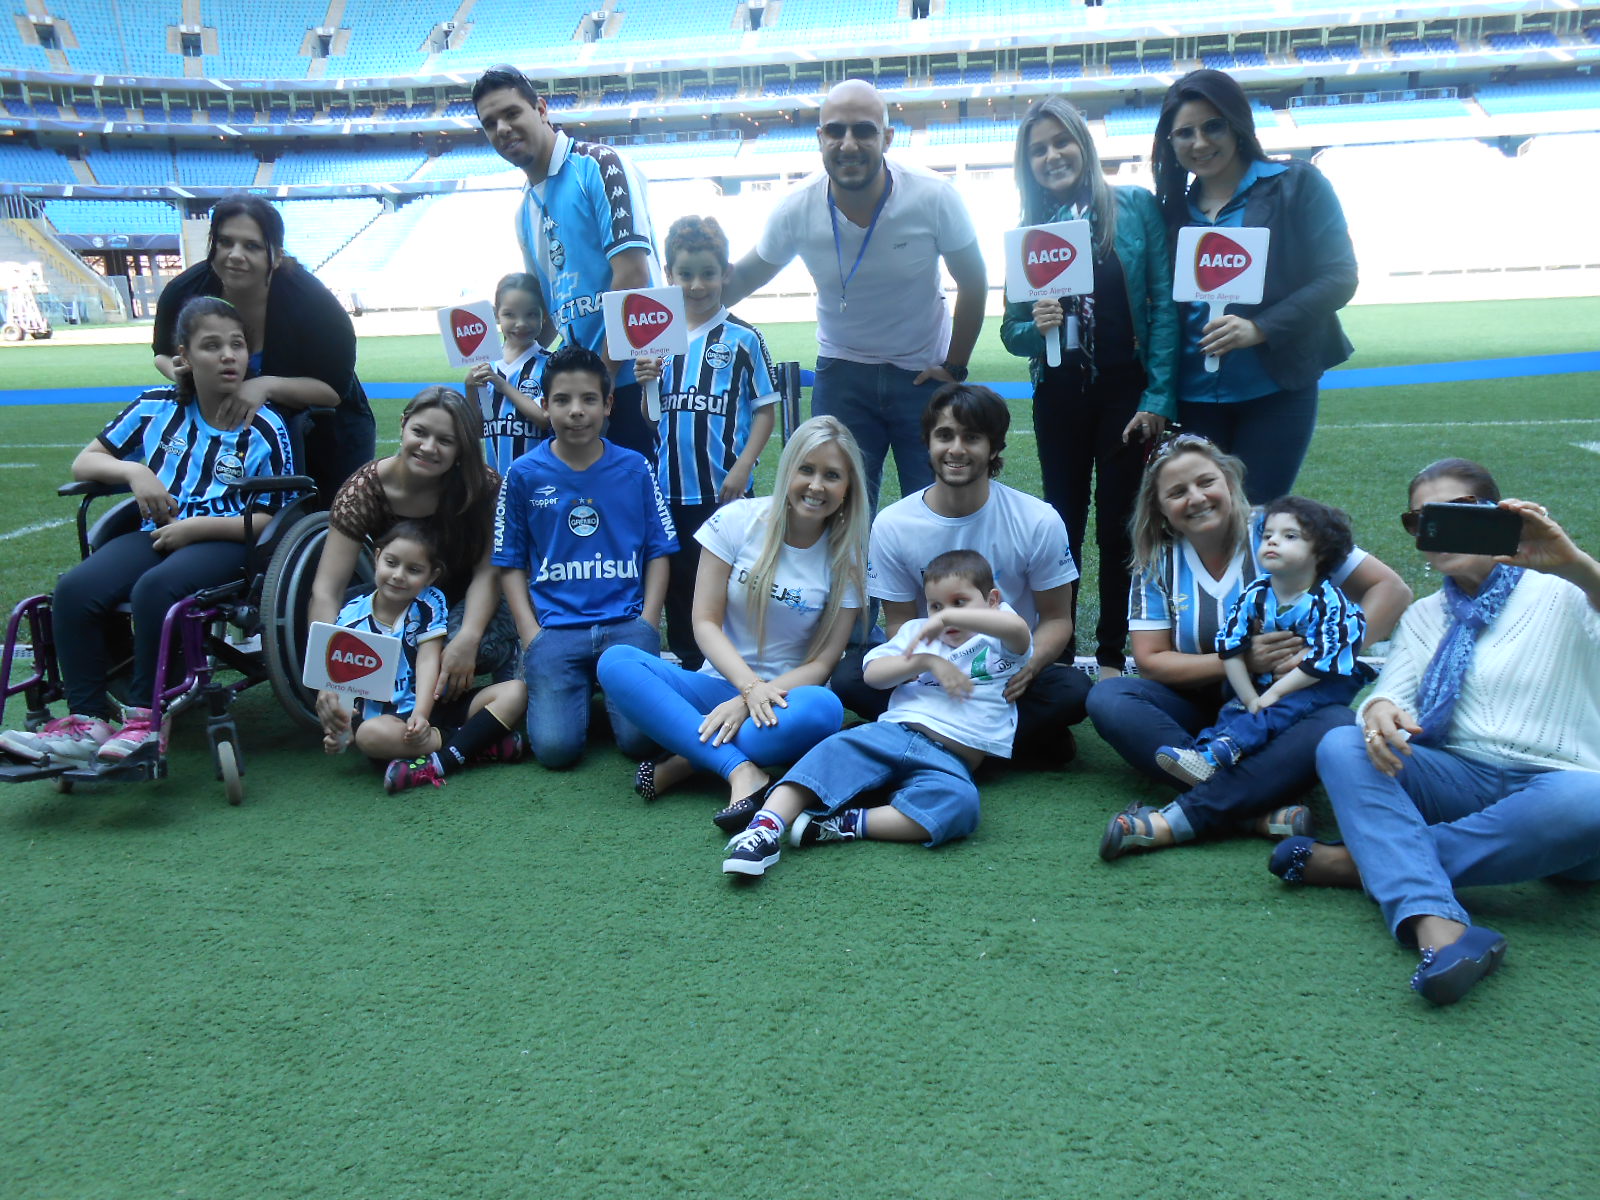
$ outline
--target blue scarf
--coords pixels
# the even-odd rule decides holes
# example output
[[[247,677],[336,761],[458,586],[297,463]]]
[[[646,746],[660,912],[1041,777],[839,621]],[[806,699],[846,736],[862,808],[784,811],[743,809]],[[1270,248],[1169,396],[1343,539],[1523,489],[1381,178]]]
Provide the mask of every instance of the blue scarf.
[[[1418,692],[1418,721],[1424,732],[1415,739],[1419,744],[1440,745],[1449,729],[1467,669],[1470,665],[1478,636],[1499,617],[1524,572],[1523,568],[1498,564],[1487,577],[1475,596],[1468,596],[1449,576],[1445,579],[1443,593],[1452,622],[1424,672]]]

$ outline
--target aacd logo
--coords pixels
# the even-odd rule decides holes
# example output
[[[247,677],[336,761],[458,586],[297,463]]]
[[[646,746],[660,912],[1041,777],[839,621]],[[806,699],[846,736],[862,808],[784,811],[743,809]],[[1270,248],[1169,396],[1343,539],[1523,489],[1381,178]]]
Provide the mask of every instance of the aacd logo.
[[[487,326],[481,318],[472,312],[457,308],[450,312],[450,324],[457,349],[463,357],[472,355],[483,341],[487,331]]]
[[[654,298],[637,293],[630,293],[624,299],[622,307],[626,336],[630,346],[636,350],[657,340],[673,322],[672,311]]]
[[[340,631],[329,639],[326,652],[326,668],[329,679],[335,683],[344,684],[371,674],[382,665],[382,659],[361,637],[349,631]]]
[[[1251,266],[1252,258],[1244,248],[1223,234],[1212,232],[1201,236],[1196,243],[1195,277],[1197,289],[1202,292],[1215,291],[1239,276]]]
[[[1076,248],[1069,242],[1052,233],[1038,229],[1029,231],[1023,241],[1024,274],[1029,286],[1036,289],[1045,287],[1069,267],[1077,257]]]

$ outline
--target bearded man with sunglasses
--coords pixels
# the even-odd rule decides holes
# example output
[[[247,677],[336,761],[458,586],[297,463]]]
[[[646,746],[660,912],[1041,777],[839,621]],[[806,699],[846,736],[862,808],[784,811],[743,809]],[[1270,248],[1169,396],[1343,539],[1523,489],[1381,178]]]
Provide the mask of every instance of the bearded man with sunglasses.
[[[872,506],[876,510],[884,460],[892,447],[903,497],[932,483],[920,419],[933,392],[946,383],[963,381],[982,324],[988,281],[971,216],[950,181],[930,171],[884,158],[894,136],[882,97],[862,80],[846,80],[829,91],[820,112],[818,134],[823,170],[792,190],[777,207],[753,251],[737,263],[724,290],[724,303],[732,306],[771,280],[798,254],[816,283],[819,354],[812,403],[813,415],[834,415],[849,427],[862,449]],[[941,259],[957,285],[953,315],[940,279]]]

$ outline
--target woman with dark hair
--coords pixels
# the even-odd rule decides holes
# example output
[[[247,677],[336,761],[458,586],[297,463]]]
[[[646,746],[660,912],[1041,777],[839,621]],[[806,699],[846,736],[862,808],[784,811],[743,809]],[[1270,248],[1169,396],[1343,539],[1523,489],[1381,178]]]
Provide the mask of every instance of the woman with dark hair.
[[[1178,382],[1178,419],[1187,430],[1207,437],[1246,463],[1250,503],[1258,505],[1290,492],[1314,431],[1322,372],[1348,358],[1352,350],[1336,315],[1357,289],[1356,261],[1341,207],[1329,183],[1309,161],[1269,162],[1256,136],[1250,104],[1240,86],[1224,72],[1200,69],[1181,78],[1165,93],[1151,154],[1156,192],[1173,239],[1181,226],[1264,227],[1272,231],[1261,303],[1229,305],[1224,316],[1212,322],[1208,303],[1185,305]],[[1204,360],[1219,355],[1219,370],[1207,373]]]
[[[1139,482],[1146,442],[1159,436],[1175,413],[1173,390],[1178,341],[1177,312],[1172,300],[1171,254],[1159,208],[1149,192],[1139,187],[1109,187],[1082,114],[1064,99],[1052,95],[1032,103],[1019,126],[1013,163],[1025,225],[1089,219],[1094,235],[1094,293],[1087,295],[1007,304],[1001,339],[1010,353],[1028,359],[1034,388],[1034,423],[1045,498],[1066,523],[1073,560],[1080,564],[1093,480],[1098,552],[1099,611],[1096,655],[1103,675],[1120,674],[1125,661],[1129,544],[1126,525]],[[1073,335],[1058,368],[1045,361],[1045,334],[1066,325]]]
[[[454,699],[468,689],[476,675],[488,673],[498,682],[514,677],[519,648],[515,627],[500,595],[498,571],[491,565],[492,531],[501,478],[483,460],[480,413],[455,391],[435,385],[418,393],[402,411],[398,452],[359,467],[338,491],[329,514],[329,528],[313,585],[308,621],[333,622],[344,602],[362,549],[405,517],[419,521],[431,532],[443,556],[443,572],[436,583],[449,605],[449,635],[439,676],[440,698]]]
[[[1410,985],[1433,1004],[1452,1004],[1497,967],[1507,949],[1504,936],[1472,922],[1455,889],[1553,877],[1590,882],[1600,879],[1600,563],[1577,547],[1541,504],[1502,498],[1489,471],[1468,459],[1443,459],[1414,477],[1402,525],[1415,536],[1423,506],[1434,503],[1499,505],[1522,519],[1517,553],[1503,556],[1427,551],[1423,557],[1445,578],[1442,590],[1419,601],[1405,612],[1374,690],[1358,711],[1361,724],[1330,732],[1317,751],[1317,767],[1338,818],[1344,845],[1323,845],[1302,837],[1283,842],[1273,854],[1269,869],[1292,884],[1363,887],[1378,904],[1390,933],[1422,955]]]
[[[174,326],[178,312],[193,296],[219,296],[231,303],[244,323],[249,349],[249,374],[223,418],[242,426],[266,402],[282,410],[332,410],[330,415],[317,415],[305,436],[306,473],[315,479],[326,502],[356,467],[373,457],[376,425],[356,372],[356,341],[352,323],[331,292],[284,252],[284,226],[281,214],[264,198],[235,194],[218,202],[212,213],[206,260],[189,268],[168,284],[158,300],[152,345],[157,369],[170,379],[176,379]]]
[[[1146,470],[1135,503],[1131,530],[1135,579],[1128,600],[1132,650],[1139,674],[1102,682],[1088,691],[1088,714],[1103,739],[1144,776],[1169,785],[1176,781],[1157,762],[1161,748],[1185,744],[1216,719],[1225,699],[1226,666],[1216,650],[1218,633],[1246,586],[1260,574],[1263,519],[1246,501],[1242,464],[1206,439],[1182,433],[1166,444]],[[1261,749],[1188,788],[1162,808],[1145,807],[1141,800],[1112,817],[1099,852],[1108,861],[1129,853],[1248,832],[1280,838],[1305,828],[1309,815],[1296,799],[1315,783],[1315,749],[1325,731],[1353,720],[1348,706],[1331,702],[1308,714]],[[1368,643],[1386,638],[1412,597],[1409,588],[1390,567],[1356,547],[1327,575],[1330,581],[1365,611]],[[1308,646],[1295,632],[1257,633],[1242,657],[1252,675],[1282,676],[1296,668]]]

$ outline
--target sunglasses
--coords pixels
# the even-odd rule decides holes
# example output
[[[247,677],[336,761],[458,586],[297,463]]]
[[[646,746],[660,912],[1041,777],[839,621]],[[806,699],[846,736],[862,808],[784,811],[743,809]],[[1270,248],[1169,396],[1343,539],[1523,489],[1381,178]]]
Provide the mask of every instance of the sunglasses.
[[[1221,453],[1216,444],[1202,435],[1183,432],[1180,426],[1171,423],[1162,433],[1152,440],[1146,451],[1145,462],[1147,467],[1158,462],[1182,453],[1199,452],[1214,457]]]
[[[1205,121],[1198,126],[1184,126],[1173,130],[1168,136],[1168,140],[1173,143],[1188,144],[1194,141],[1198,132],[1203,133],[1208,141],[1215,141],[1231,130],[1226,118],[1215,117]]]
[[[831,142],[840,142],[849,134],[857,142],[875,141],[882,136],[883,130],[874,123],[866,121],[852,123],[830,122],[819,127],[824,138]]]
[[[1419,534],[1421,523],[1422,509],[1410,509],[1400,514],[1400,522],[1405,532],[1414,538]],[[1482,499],[1474,495],[1464,495],[1447,502],[1454,504],[1493,505],[1495,501]]]

